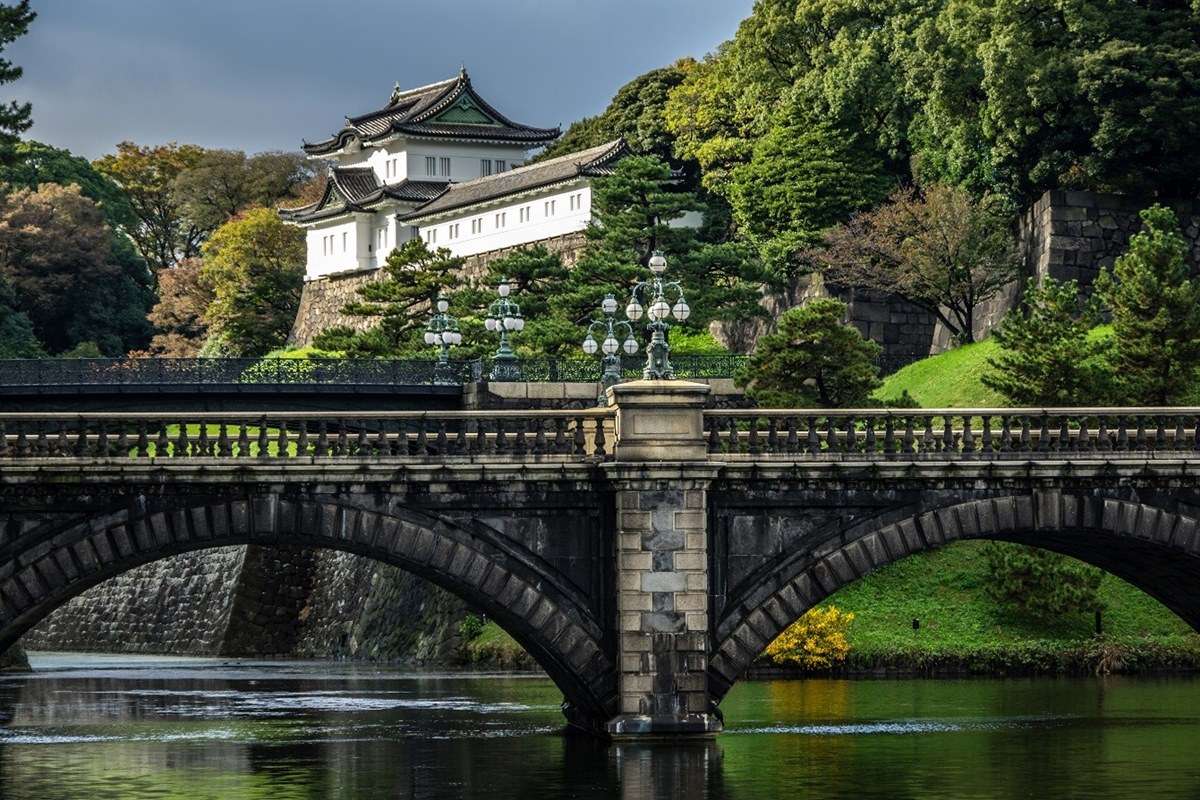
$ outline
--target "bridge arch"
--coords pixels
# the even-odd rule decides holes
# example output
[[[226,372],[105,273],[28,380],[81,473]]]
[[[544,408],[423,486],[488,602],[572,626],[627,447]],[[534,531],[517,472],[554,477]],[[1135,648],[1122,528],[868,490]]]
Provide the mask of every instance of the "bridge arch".
[[[978,539],[1014,542],[1052,550],[1099,567],[1146,591],[1200,632],[1200,523],[1195,516],[1137,501],[1051,491],[962,502],[930,510],[898,509],[833,532],[820,544],[803,552],[785,553],[759,570],[754,581],[760,588],[725,610],[714,623],[713,655],[708,670],[710,694],[718,703],[762,651],[794,621],[843,587],[880,568],[917,553],[962,540]]]
[[[59,525],[29,529],[0,546],[0,652],[53,611],[92,586],[141,565],[185,552],[231,545],[288,545],[333,549],[361,555],[417,574],[488,614],[529,652],[565,695],[564,713],[572,724],[590,728],[611,716],[615,704],[616,678],[603,627],[578,592],[539,557],[479,521],[453,521],[403,507],[365,507],[347,497],[291,497],[273,490],[258,495],[175,503],[131,497],[124,507]]]

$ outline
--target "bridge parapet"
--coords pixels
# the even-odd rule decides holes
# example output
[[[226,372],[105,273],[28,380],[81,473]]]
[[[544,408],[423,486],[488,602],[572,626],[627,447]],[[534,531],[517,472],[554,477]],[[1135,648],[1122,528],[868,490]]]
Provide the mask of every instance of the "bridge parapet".
[[[251,459],[294,460],[310,458],[385,458],[453,460],[494,458],[508,462],[525,459],[582,460],[608,460],[615,432],[613,412],[603,409],[573,411],[508,411],[474,412],[271,413],[247,419],[247,415],[220,413],[162,414],[111,413],[88,415],[57,413],[0,414],[0,459]]]
[[[1160,453],[1200,452],[1200,408],[1105,408],[861,409],[838,410],[784,409],[703,412],[708,455],[724,459],[871,460],[1056,459],[1089,456],[1145,458]]]

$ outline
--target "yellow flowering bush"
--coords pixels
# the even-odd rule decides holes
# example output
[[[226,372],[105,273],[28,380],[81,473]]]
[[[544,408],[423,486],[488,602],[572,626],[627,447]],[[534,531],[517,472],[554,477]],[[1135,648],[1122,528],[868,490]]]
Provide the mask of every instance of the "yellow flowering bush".
[[[766,656],[776,664],[794,664],[807,669],[828,669],[844,661],[850,650],[846,635],[847,630],[855,615],[849,612],[844,612],[834,606],[814,607],[791,625],[766,648]]]

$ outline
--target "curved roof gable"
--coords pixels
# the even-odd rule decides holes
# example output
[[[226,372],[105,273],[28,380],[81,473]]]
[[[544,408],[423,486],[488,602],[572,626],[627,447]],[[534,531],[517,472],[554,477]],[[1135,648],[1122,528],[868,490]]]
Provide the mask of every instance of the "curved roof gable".
[[[371,112],[346,118],[346,125],[326,140],[312,143],[304,142],[303,149],[311,155],[327,155],[336,152],[355,140],[366,145],[395,133],[424,137],[479,141],[511,142],[533,146],[551,141],[560,134],[560,130],[538,128],[511,121],[483,99],[474,89],[464,69],[457,77],[409,90],[401,90],[398,84],[392,93],[387,106]]]

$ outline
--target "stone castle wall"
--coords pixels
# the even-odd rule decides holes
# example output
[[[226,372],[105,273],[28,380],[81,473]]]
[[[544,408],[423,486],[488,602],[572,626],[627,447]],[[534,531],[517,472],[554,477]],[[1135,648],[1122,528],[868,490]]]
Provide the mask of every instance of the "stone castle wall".
[[[358,299],[358,288],[382,279],[384,274],[381,268],[336,274],[308,281],[304,285],[299,309],[287,344],[299,347],[310,345],[321,331],[338,326],[346,326],[356,331],[366,330],[377,322],[374,318],[344,314],[343,308],[349,303]],[[580,232],[550,238],[528,244],[524,247],[540,245],[553,252],[560,254],[567,265],[575,264],[581,255],[586,241],[585,235]],[[522,248],[508,247],[478,254],[468,257],[461,273],[463,280],[474,282],[484,277],[490,264]]]
[[[401,569],[350,554],[326,550],[240,546],[198,551],[158,561],[125,573],[88,590],[50,615],[21,640],[27,649],[261,657],[336,657],[362,660],[419,663],[448,663],[456,658],[460,647],[458,627],[468,610],[460,599]]]

